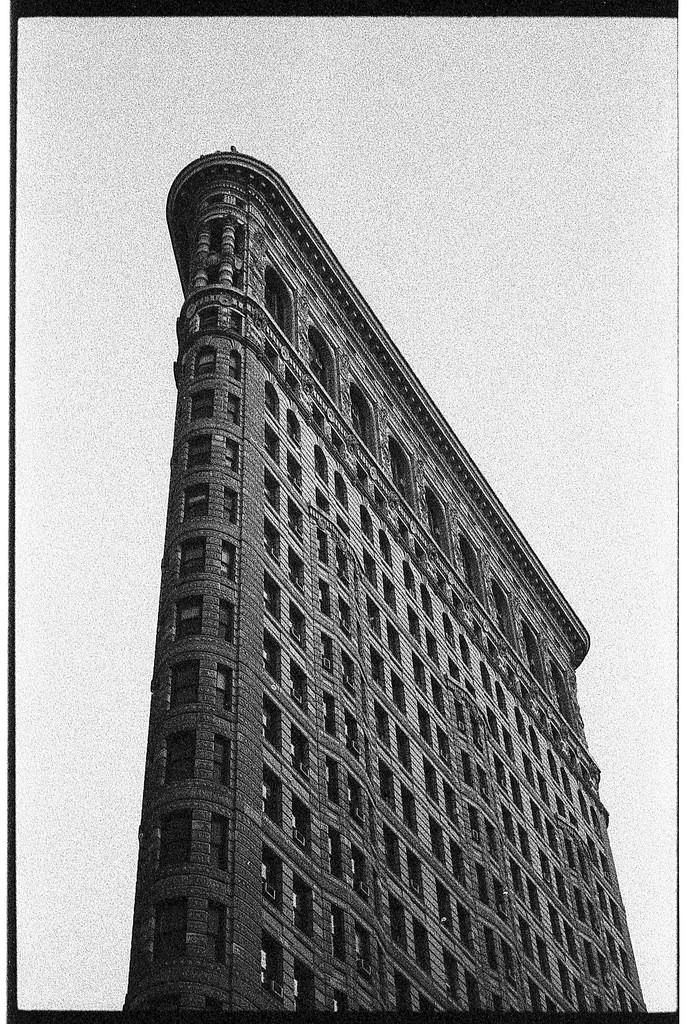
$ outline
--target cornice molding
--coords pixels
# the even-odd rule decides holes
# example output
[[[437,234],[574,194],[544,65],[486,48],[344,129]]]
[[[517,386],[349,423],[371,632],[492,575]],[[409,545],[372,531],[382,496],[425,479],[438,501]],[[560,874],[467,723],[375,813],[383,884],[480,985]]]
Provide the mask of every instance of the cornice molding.
[[[452,429],[418,381],[414,373],[358,290],[317,228],[283,179],[269,166],[249,156],[234,152],[219,152],[198,158],[180,172],[171,187],[167,204],[167,218],[184,293],[188,290],[188,246],[186,234],[190,203],[198,189],[232,181],[245,190],[253,190],[280,221],[358,335],[366,351],[374,357],[401,397],[419,420],[427,436],[482,513],[518,567],[526,576],[573,644],[573,667],[579,666],[589,648],[588,632]]]

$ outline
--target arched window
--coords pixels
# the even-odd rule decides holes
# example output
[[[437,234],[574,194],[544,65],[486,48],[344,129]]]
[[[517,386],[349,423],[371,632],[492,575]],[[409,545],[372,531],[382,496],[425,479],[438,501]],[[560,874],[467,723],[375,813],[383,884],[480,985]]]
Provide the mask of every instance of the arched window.
[[[483,597],[481,585],[481,579],[478,561],[473,548],[464,536],[460,534],[459,539],[459,545],[465,578],[466,583],[478,600],[483,603]]]
[[[308,331],[309,363],[310,369],[324,389],[333,397],[335,377],[333,356],[330,348],[316,328],[310,326]]]
[[[315,445],[314,450],[315,472],[326,485],[328,484],[328,467],[326,458],[324,453],[320,446]]]
[[[369,449],[373,449],[374,434],[373,427],[373,418],[371,407],[360,390],[357,385],[353,383],[350,387],[351,409],[352,422],[355,431],[360,438]]]
[[[435,541],[447,552],[448,550],[448,544],[445,517],[439,500],[436,495],[428,486],[425,490],[427,517],[429,529]]]
[[[195,377],[211,376],[215,373],[216,361],[216,350],[211,346],[203,346],[197,353],[195,361]]]
[[[524,619],[522,622],[522,630],[525,646],[528,664],[532,674],[543,686],[544,680],[543,669],[536,636],[530,625]]]
[[[346,510],[348,507],[347,487],[342,476],[339,472],[335,472],[334,477],[334,486],[336,499]]]
[[[379,545],[382,556],[388,565],[392,564],[391,548],[389,540],[386,534],[383,530],[379,530]]]
[[[267,309],[280,328],[287,336],[291,337],[292,306],[288,290],[283,282],[271,266],[267,266],[265,273],[265,284],[264,301]]]
[[[408,502],[412,502],[412,485],[410,465],[408,457],[394,436],[389,436],[388,440],[391,465],[391,472],[394,485]]]
[[[241,373],[241,354],[237,351],[231,351],[229,358],[229,371],[230,379],[239,381]]]
[[[287,424],[287,431],[290,441],[297,446],[300,446],[301,440],[301,428],[297,417],[293,410],[289,409],[286,416]]]
[[[500,630],[507,639],[512,642],[514,641],[514,635],[512,619],[507,598],[499,583],[494,579],[491,584],[491,590],[497,614],[497,619]]]
[[[279,400],[275,387],[269,382],[265,382],[265,408],[270,414],[276,418],[279,418]]]
[[[360,521],[363,534],[371,541],[373,541],[373,526],[371,518],[365,506],[361,504],[360,509]]]

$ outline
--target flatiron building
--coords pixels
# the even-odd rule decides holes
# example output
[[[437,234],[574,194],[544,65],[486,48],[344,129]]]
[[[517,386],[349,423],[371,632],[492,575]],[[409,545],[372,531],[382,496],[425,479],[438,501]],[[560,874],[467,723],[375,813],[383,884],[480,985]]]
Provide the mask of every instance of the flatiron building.
[[[176,412],[147,747],[127,1009],[296,1010],[644,1010],[644,1005],[599,793],[599,770],[588,751],[577,700],[576,671],[588,651],[588,633],[287,185],[269,166],[233,150],[202,157],[179,173],[168,198],[167,217],[184,297],[177,323]]]

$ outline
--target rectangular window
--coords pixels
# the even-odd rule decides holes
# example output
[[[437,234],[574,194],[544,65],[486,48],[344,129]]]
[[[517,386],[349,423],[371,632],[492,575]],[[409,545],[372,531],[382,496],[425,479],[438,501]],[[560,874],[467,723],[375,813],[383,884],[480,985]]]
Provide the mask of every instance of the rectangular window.
[[[221,573],[224,578],[229,581],[234,582],[236,574],[236,546],[226,541],[222,541],[221,546]]]
[[[280,536],[278,530],[268,519],[264,519],[264,547],[268,555],[278,563],[280,559]]]
[[[155,913],[154,944],[153,957],[155,961],[163,961],[176,957],[184,955],[186,951],[187,905],[187,899],[171,899],[157,905]]]
[[[217,734],[214,738],[213,780],[223,785],[230,785],[230,770],[231,766],[230,755],[230,742],[229,738]]]
[[[225,871],[228,865],[228,819],[219,815],[213,814],[211,820],[210,857],[210,861],[211,865]]]
[[[214,390],[212,389],[205,389],[194,392],[191,397],[190,420],[192,421],[200,419],[212,418],[214,409]]]
[[[187,468],[190,469],[210,464],[212,451],[212,440],[211,435],[198,435],[189,439],[187,450]]]
[[[223,519],[225,523],[232,525],[236,524],[238,511],[238,498],[237,494],[232,488],[224,487]]]
[[[225,456],[227,468],[232,472],[235,473],[239,470],[239,443],[231,438],[225,438]]]
[[[262,891],[264,896],[280,908],[282,901],[282,862],[275,852],[264,844],[262,848]]]
[[[342,852],[342,845],[340,833],[334,827],[328,826],[328,842],[329,870],[331,874],[338,878],[342,878],[343,871]]]
[[[230,643],[234,643],[234,605],[230,602],[223,600],[219,600],[218,638]]]
[[[427,930],[417,919],[413,918],[413,930],[414,952],[415,958],[420,968],[427,972],[431,972],[431,965]]]
[[[203,598],[200,596],[192,596],[181,600],[177,603],[176,616],[176,635],[178,638],[192,635],[200,635],[202,627],[202,616]]]
[[[287,474],[290,482],[296,490],[301,491],[302,487],[302,470],[301,466],[291,453],[288,453],[287,460]]]
[[[301,539],[303,532],[303,514],[297,505],[288,497],[287,510],[288,508],[288,526],[295,536]]]
[[[389,909],[391,936],[393,942],[404,950],[407,949],[406,933],[405,914],[402,902],[393,895],[389,893]]]
[[[164,817],[161,823],[159,866],[161,868],[180,865],[189,862],[191,847],[192,815],[191,810],[179,810],[170,813]]]
[[[262,793],[263,799],[263,810],[267,817],[276,824],[280,826],[282,819],[282,803],[281,782],[277,775],[264,764],[263,771]]]
[[[194,776],[195,748],[195,734],[192,730],[169,735],[166,739],[166,755],[165,784],[189,780]]]
[[[171,670],[170,708],[198,702],[199,665],[198,660],[173,663]]]
[[[332,695],[324,691],[323,693],[324,725],[325,730],[329,735],[336,736],[336,731],[335,700]]]
[[[332,955],[337,959],[345,961],[345,929],[344,912],[342,908],[334,904],[331,904],[330,915],[331,937],[331,945]]]
[[[266,468],[264,471],[264,497],[266,501],[276,512],[280,513],[280,486],[279,482],[273,474]]]
[[[226,665],[218,664],[216,668],[216,711],[224,711],[230,709],[232,705],[232,668]]]
[[[416,812],[414,798],[413,794],[403,785],[401,785],[401,801],[403,822],[410,830],[416,833]]]
[[[303,802],[293,795],[292,800],[292,833],[294,842],[300,847],[304,849],[308,852],[310,850],[311,834],[311,817],[309,808]]]
[[[293,922],[296,928],[307,935],[311,935],[313,930],[313,896],[311,887],[294,873],[293,876]]]
[[[401,655],[400,639],[397,629],[388,620],[386,625],[387,641],[387,645],[391,654],[396,660],[400,661]]]
[[[265,424],[264,435],[264,447],[268,455],[274,462],[279,463],[280,448],[279,443],[279,438],[275,431],[269,426]]]
[[[230,423],[234,425],[239,425],[240,421],[240,399],[238,395],[229,392],[227,406],[227,412]]]
[[[220,963],[224,963],[226,959],[226,907],[222,904],[209,901],[208,906],[208,948],[214,960]]]
[[[281,670],[281,652],[280,647],[276,640],[266,631],[264,631],[263,654],[264,668],[267,674],[278,683],[280,682]]]
[[[208,515],[209,484],[196,484],[185,489],[184,494],[184,519],[204,517]]]

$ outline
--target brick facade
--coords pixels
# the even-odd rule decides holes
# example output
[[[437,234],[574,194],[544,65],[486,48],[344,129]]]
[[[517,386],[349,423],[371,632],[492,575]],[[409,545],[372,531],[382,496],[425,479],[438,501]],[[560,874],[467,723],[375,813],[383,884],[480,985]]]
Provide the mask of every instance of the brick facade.
[[[201,158],[178,175],[168,199],[168,219],[185,298],[178,324],[177,404],[142,813],[129,987],[125,1008],[257,1010],[356,1009],[640,1009],[644,1006],[598,790],[599,772],[588,752],[577,702],[575,672],[588,648],[588,635],[284,182],[268,167],[234,151]]]

